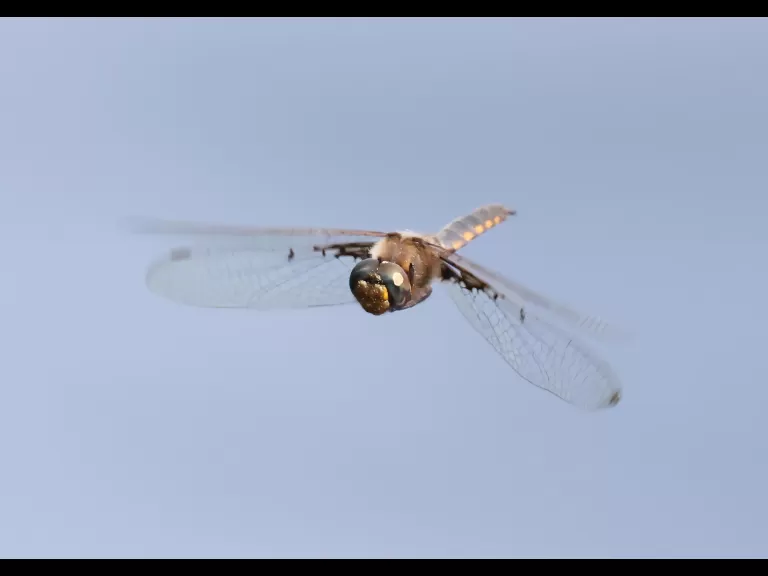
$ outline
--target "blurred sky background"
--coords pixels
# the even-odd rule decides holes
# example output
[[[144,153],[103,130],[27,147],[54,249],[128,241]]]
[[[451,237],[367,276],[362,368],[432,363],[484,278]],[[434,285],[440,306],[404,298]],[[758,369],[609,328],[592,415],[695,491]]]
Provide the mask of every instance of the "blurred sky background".
[[[0,380],[0,557],[605,557],[766,556],[768,385],[761,358],[766,353],[768,202],[768,22],[763,19],[187,19],[8,19],[0,21],[0,211],[4,266]],[[376,319],[356,307],[263,313],[197,309],[178,306],[148,293],[143,280],[148,263],[177,243],[174,238],[130,236],[120,226],[125,217],[140,216],[247,224],[430,230],[491,201],[517,208],[519,215],[470,245],[465,254],[580,310],[605,317],[632,335],[630,344],[599,347],[625,381],[624,398],[613,410],[587,414],[520,380],[467,323],[443,291],[410,312]]]

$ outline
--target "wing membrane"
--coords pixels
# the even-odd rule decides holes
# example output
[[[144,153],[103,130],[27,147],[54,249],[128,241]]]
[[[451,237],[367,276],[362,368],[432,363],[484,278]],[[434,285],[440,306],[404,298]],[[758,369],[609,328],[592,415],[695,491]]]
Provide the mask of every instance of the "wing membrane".
[[[518,374],[532,384],[584,409],[591,410],[613,406],[620,400],[621,384],[609,365],[596,356],[574,337],[558,327],[535,315],[521,313],[522,308],[514,302],[502,297],[496,299],[486,290],[471,290],[458,283],[452,282],[447,284],[449,294],[466,319],[493,347]]]
[[[530,383],[550,392],[568,402],[588,410],[610,407],[616,405],[621,397],[622,384],[612,368],[575,336],[575,329],[579,328],[593,335],[618,334],[614,329],[598,319],[582,315],[520,284],[513,282],[465,257],[443,250],[440,256],[450,269],[444,272],[444,280],[451,298],[468,321],[493,347],[518,374]]]
[[[147,234],[178,235],[200,238],[204,237],[208,243],[217,242],[221,239],[226,242],[235,239],[246,241],[249,246],[260,249],[272,250],[287,246],[344,242],[364,239],[370,241],[386,236],[386,232],[338,228],[280,227],[260,227],[151,219],[147,218],[133,218],[126,222],[126,227],[134,233]]]
[[[355,301],[348,285],[348,277],[351,267],[352,258],[343,258],[317,253],[298,255],[290,262],[285,254],[260,252],[249,249],[201,249],[176,249],[173,254],[154,263],[149,268],[146,279],[148,288],[156,294],[185,305],[202,307],[267,309],[286,308],[301,308],[347,304]]]
[[[522,284],[511,280],[463,256],[445,253],[446,259],[471,272],[492,286],[496,292],[525,309],[527,313],[534,313],[542,318],[546,318],[553,323],[559,323],[563,329],[572,329],[577,328],[590,336],[606,340],[624,341],[628,339],[628,335],[614,326],[598,317],[580,313]]]
[[[146,277],[147,286],[154,293],[179,303],[198,307],[268,309],[302,308],[348,304],[355,301],[348,287],[348,276],[356,258],[364,257],[381,232],[335,229],[237,227],[193,223],[144,220],[133,227],[135,232],[189,236],[199,241],[195,244],[175,248],[170,253],[151,264]]]

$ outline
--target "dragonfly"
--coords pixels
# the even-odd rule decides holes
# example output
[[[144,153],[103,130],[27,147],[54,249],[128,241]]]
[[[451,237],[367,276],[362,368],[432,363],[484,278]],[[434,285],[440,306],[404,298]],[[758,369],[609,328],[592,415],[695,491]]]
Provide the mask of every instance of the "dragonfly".
[[[187,235],[202,241],[174,248],[150,264],[146,274],[146,285],[152,293],[187,306],[265,310],[296,309],[354,304],[373,316],[405,311],[426,301],[436,285],[443,287],[466,320],[522,379],[585,411],[617,406],[622,396],[622,385],[613,368],[590,348],[582,336],[601,338],[615,333],[611,326],[597,317],[585,315],[458,253],[463,247],[518,213],[501,204],[487,204],[449,222],[435,233],[422,234],[408,230],[381,231],[340,228],[305,228],[244,226],[147,219],[134,223],[136,232]]]

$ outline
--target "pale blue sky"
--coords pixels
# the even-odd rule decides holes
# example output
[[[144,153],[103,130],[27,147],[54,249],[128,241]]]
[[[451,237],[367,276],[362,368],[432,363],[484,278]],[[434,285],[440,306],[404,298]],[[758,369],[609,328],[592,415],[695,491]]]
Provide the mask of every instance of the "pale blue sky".
[[[0,557],[337,557],[765,556],[768,552],[767,381],[761,361],[766,349],[768,130],[768,23],[764,20],[7,20],[0,21],[0,196],[5,266],[0,374]],[[634,335],[631,345],[602,348],[626,383],[623,402],[613,410],[585,414],[518,379],[440,291],[421,307],[380,319],[354,307],[267,313],[190,309],[156,298],[144,288],[145,267],[174,240],[126,236],[117,223],[133,215],[245,224],[432,229],[489,201],[516,207],[519,215],[466,248],[467,255],[581,310],[608,318]]]

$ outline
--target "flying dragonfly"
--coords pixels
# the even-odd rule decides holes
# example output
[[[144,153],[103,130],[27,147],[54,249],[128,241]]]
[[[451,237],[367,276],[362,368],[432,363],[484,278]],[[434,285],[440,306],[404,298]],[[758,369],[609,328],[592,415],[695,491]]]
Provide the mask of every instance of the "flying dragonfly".
[[[375,316],[409,309],[429,299],[435,285],[444,286],[455,304],[470,324],[524,380],[576,406],[589,410],[615,406],[620,401],[622,386],[613,369],[577,337],[577,330],[594,337],[611,334],[608,324],[583,315],[458,253],[461,248],[517,213],[499,204],[488,204],[451,221],[434,234],[422,234],[410,231],[381,231],[328,228],[275,228],[144,220],[137,226],[139,232],[185,235],[206,239],[202,244],[176,248],[150,265],[145,279],[151,292],[182,304],[201,307],[257,309],[261,310],[333,306],[356,303],[365,311]]]

